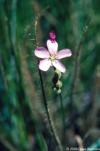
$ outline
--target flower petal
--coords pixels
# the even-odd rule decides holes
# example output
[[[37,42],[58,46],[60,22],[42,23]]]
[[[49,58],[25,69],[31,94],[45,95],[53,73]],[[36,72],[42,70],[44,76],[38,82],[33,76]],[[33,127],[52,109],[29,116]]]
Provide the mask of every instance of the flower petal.
[[[47,46],[50,53],[51,54],[56,54],[57,52],[58,47],[58,43],[55,41],[47,40]]]
[[[45,71],[46,71],[50,68],[51,64],[51,61],[48,59],[43,59],[45,60],[41,60],[39,64],[39,69]]]
[[[49,52],[47,51],[48,50],[43,47],[39,47],[37,48],[36,48],[34,53],[36,54],[34,55],[40,58],[49,58]]]
[[[64,49],[60,50],[57,54],[57,59],[61,59],[66,57],[70,57],[72,54],[71,50],[69,49]]]
[[[64,66],[60,61],[56,60],[52,62],[53,66],[59,70],[59,71],[63,72],[67,71],[66,70]]]

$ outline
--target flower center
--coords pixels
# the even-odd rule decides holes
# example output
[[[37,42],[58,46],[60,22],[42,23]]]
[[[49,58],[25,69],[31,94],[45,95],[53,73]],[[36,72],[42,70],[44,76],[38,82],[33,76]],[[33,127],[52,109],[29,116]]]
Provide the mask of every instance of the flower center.
[[[54,61],[56,58],[56,56],[54,55],[50,55],[49,59],[52,61]]]

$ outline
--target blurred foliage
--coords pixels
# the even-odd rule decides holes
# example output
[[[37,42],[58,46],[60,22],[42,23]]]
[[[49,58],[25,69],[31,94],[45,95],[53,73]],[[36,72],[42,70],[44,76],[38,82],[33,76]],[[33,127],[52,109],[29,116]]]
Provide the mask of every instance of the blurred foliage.
[[[35,44],[34,39],[35,38],[34,23],[37,15],[42,13],[44,11],[43,15],[40,18],[38,26],[37,38],[39,46],[44,46],[48,37],[48,33],[52,30],[56,32],[59,45],[59,50],[63,48],[70,48],[73,53],[72,57],[63,61],[67,69],[67,73],[62,76],[63,86],[62,94],[66,118],[66,147],[76,147],[78,144],[75,138],[76,135],[80,136],[83,141],[84,147],[89,147],[91,146],[100,148],[100,140],[98,139],[100,136],[100,105],[99,101],[100,95],[100,27],[100,0],[91,0],[43,0],[45,1],[37,0],[0,0],[0,151],[7,151],[5,150],[15,151],[53,151],[57,150],[55,144],[50,132],[44,106],[42,99],[40,80],[38,74],[38,70],[37,61],[34,55]],[[61,113],[59,99],[52,88],[52,80],[53,74],[52,69],[46,73],[42,72],[48,102],[50,110],[58,136],[61,138]],[[92,130],[97,130],[96,132],[92,132]],[[85,30],[87,30],[86,34],[84,34]]]

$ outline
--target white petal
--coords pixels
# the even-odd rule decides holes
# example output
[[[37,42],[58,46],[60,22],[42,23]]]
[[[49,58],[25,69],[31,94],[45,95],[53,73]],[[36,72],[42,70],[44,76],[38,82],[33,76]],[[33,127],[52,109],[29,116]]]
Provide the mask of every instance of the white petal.
[[[55,41],[47,40],[47,47],[51,55],[52,54],[56,54],[57,52],[58,47],[58,43]]]
[[[39,64],[39,69],[45,71],[46,71],[50,68],[51,64],[51,61],[48,59],[43,59],[45,60],[41,60]]]
[[[48,50],[43,47],[39,47],[37,48],[36,48],[34,52],[36,54],[34,55],[40,58],[49,58],[49,54]]]
[[[65,72],[66,70],[64,66],[60,61],[56,60],[52,62],[53,66],[57,69],[62,72]]]
[[[66,57],[70,57],[72,54],[71,50],[69,49],[64,49],[60,50],[57,54],[57,59],[61,59]]]

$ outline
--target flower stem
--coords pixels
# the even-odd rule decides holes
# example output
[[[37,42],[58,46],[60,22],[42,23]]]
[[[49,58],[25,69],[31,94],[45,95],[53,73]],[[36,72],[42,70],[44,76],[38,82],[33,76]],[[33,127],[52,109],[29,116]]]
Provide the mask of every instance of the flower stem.
[[[66,132],[65,127],[65,115],[63,103],[62,94],[60,92],[59,96],[60,100],[61,111],[62,115],[62,123],[63,127],[62,138],[63,145],[65,146],[65,142],[66,138],[65,136]]]
[[[55,131],[55,130],[52,119],[51,119],[49,110],[47,101],[46,97],[43,83],[42,74],[40,70],[38,69],[40,79],[42,92],[44,103],[45,108],[48,119],[49,124],[54,140],[55,138],[56,143],[58,146],[60,151],[63,151],[61,143]]]

